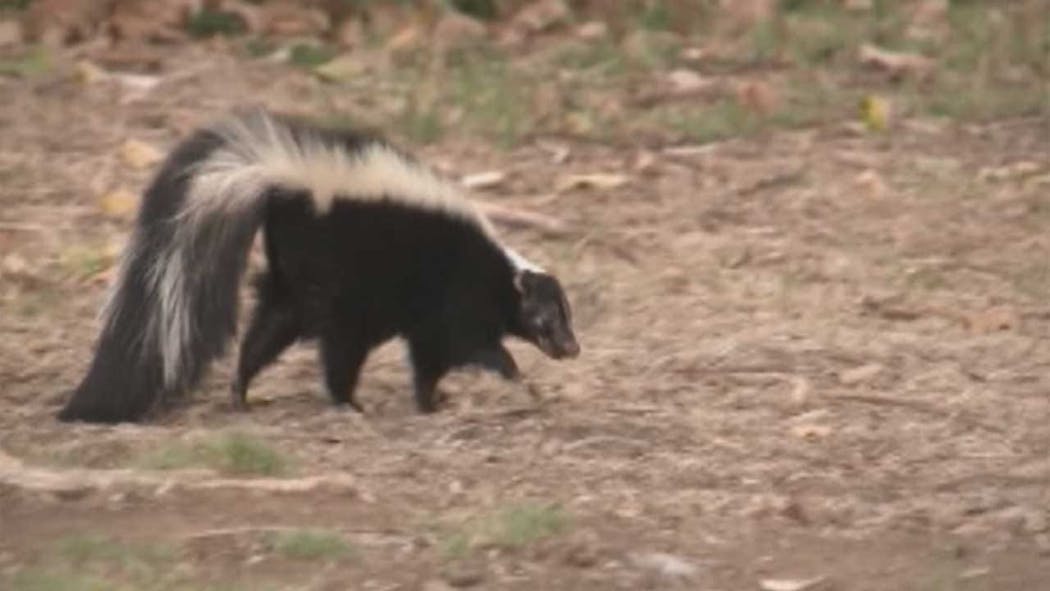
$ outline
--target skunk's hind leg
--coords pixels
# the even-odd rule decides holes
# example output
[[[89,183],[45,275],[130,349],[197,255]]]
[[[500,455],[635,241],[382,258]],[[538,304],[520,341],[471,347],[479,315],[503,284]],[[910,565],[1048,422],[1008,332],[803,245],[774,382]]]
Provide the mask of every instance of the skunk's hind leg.
[[[249,384],[260,371],[275,361],[278,356],[302,335],[302,321],[297,308],[272,274],[266,273],[259,277],[256,287],[258,295],[258,303],[241,344],[236,376],[230,391],[232,406],[240,411],[247,409],[246,395]]]

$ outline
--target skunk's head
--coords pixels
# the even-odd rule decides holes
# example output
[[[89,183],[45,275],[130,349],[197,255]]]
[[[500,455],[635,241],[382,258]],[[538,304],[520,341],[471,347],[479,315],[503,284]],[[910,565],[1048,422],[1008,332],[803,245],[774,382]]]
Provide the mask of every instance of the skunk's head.
[[[519,321],[522,337],[536,346],[552,359],[574,358],[580,354],[580,347],[573,332],[570,306],[562,288],[556,278],[547,273],[529,270],[518,270],[515,276],[515,285],[520,296]]]

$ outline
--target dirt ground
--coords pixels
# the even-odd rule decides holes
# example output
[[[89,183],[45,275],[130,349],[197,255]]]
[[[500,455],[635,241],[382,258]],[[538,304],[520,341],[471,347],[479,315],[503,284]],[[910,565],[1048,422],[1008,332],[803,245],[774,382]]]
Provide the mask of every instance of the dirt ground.
[[[262,61],[248,62],[191,48],[176,56],[180,78],[126,104],[119,88],[52,76],[32,82],[0,79],[0,374],[0,511],[0,587],[19,589],[91,588],[80,575],[123,588],[226,589],[642,589],[1035,590],[1050,576],[1050,120],[1026,117],[973,126],[906,120],[892,134],[870,135],[842,125],[768,133],[686,149],[545,137],[505,151],[455,133],[416,151],[451,176],[501,169],[509,175],[503,185],[476,193],[478,200],[542,212],[565,222],[562,234],[504,227],[507,241],[560,274],[571,293],[583,355],[575,361],[555,362],[524,346],[511,345],[536,394],[487,376],[462,373],[446,380],[447,407],[432,417],[414,413],[400,344],[386,346],[369,360],[359,391],[365,417],[333,411],[322,392],[312,348],[295,348],[253,385],[254,410],[243,416],[227,409],[228,358],[187,405],[149,425],[106,427],[59,424],[51,418],[88,363],[108,265],[96,259],[131,227],[99,209],[97,195],[118,186],[138,192],[151,170],[128,167],[118,154],[129,137],[166,149],[185,131],[235,105],[253,102],[308,112],[383,98],[330,91],[307,74]],[[332,477],[330,484],[287,490],[186,485],[186,471],[161,472],[154,483],[123,481],[56,492],[13,483],[27,470],[127,469],[143,451],[225,431],[248,433],[290,460],[295,478]],[[350,554],[309,559],[272,551],[265,536],[290,528],[323,528],[345,539]],[[155,543],[174,553],[162,562],[72,560],[55,548],[74,536],[102,536],[131,555]],[[524,538],[476,535],[470,524],[505,511],[526,512]],[[625,186],[555,193],[555,184],[572,173],[626,174]],[[565,162],[552,162],[552,142],[570,150]]]

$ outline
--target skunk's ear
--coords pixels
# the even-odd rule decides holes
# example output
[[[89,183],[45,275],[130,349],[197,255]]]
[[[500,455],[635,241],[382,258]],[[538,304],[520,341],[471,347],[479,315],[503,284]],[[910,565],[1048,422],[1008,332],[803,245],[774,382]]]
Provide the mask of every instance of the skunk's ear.
[[[530,291],[535,287],[538,274],[529,270],[520,270],[515,272],[514,281],[514,285],[518,292],[523,295]]]

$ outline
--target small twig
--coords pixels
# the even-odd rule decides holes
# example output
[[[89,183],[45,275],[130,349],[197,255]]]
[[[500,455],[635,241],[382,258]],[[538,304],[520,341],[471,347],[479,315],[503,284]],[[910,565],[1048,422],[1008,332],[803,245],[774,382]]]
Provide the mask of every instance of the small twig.
[[[798,168],[760,179],[737,189],[736,191],[739,196],[744,196],[762,191],[770,188],[797,183],[804,177],[804,169]]]
[[[39,224],[22,223],[12,222],[0,222],[0,231],[13,231],[36,232],[43,232],[48,230],[49,228]]]
[[[357,490],[351,475],[343,473],[338,473],[299,478],[237,478],[217,477],[212,470],[182,470],[166,472],[143,472],[125,469],[113,469],[105,470],[80,468],[76,469],[58,470],[26,465],[19,459],[0,451],[0,485],[7,485],[29,491],[77,496],[120,486],[151,488],[162,490],[177,488],[186,490],[242,489],[278,493],[308,492],[328,487],[343,490]]]
[[[966,414],[953,413],[926,402],[902,398],[877,395],[853,394],[841,394],[824,398],[830,402],[856,402],[879,405],[904,407],[927,414],[949,419],[958,419],[970,424],[995,433],[1005,433],[1005,429],[996,425],[989,424]]]
[[[613,436],[599,435],[584,438],[567,444],[563,447],[563,451],[570,452],[583,448],[598,444],[602,445],[607,444],[625,444],[631,447],[642,449],[646,446],[645,442],[640,440],[621,436]]]
[[[562,236],[568,234],[569,230],[565,222],[556,218],[533,212],[526,211],[488,203],[481,203],[479,207],[485,215],[493,221],[510,227],[529,228],[536,229],[548,234],[556,236]]]
[[[302,528],[291,526],[242,526],[244,527],[222,528],[206,530],[188,535],[183,538],[187,541],[191,541],[221,537],[231,537],[245,535],[252,535],[262,533],[284,532],[293,531],[300,531]]]

